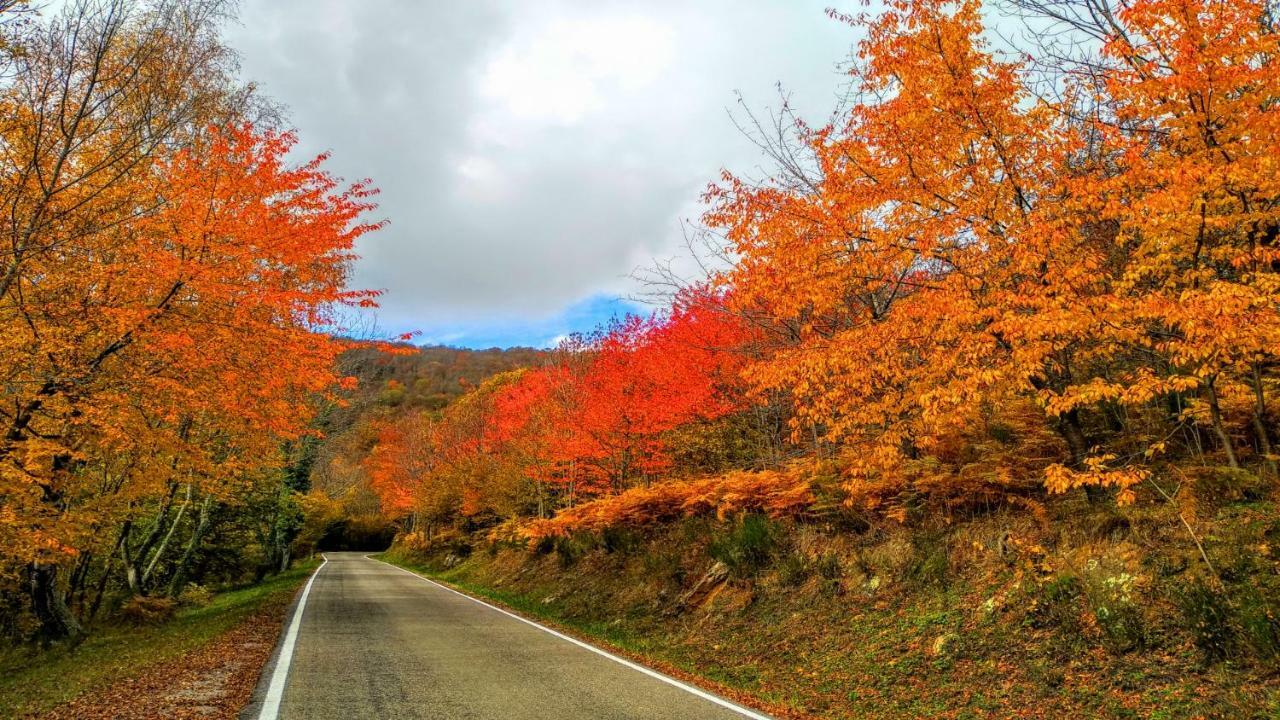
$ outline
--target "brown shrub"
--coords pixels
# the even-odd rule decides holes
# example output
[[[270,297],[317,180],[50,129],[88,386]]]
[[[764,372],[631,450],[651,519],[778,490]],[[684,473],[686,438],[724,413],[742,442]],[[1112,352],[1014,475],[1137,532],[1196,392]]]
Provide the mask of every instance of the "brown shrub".
[[[178,604],[173,599],[142,596],[134,596],[124,603],[118,612],[118,616],[123,622],[137,626],[161,625],[174,617]]]

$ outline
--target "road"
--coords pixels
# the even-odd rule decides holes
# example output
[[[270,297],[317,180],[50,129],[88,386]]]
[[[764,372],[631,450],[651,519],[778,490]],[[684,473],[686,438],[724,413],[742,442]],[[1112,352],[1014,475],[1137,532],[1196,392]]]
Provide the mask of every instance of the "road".
[[[286,631],[243,718],[303,720],[354,720],[360,718],[429,718],[433,720],[486,720],[735,719],[764,717],[704,693],[575,642],[393,566],[355,553],[330,553],[286,621]]]

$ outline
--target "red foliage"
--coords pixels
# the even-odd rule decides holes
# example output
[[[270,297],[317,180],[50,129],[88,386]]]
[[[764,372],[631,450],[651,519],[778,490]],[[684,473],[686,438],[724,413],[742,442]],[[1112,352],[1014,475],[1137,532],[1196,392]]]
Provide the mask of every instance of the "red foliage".
[[[740,408],[742,395],[737,382],[741,364],[740,348],[749,336],[745,327],[706,296],[686,295],[667,314],[644,318],[630,316],[592,335],[576,337],[564,345],[559,363],[527,373],[498,396],[488,431],[491,442],[520,445],[534,456],[546,479],[557,479],[574,487],[575,492],[591,494],[620,491],[636,478],[654,476],[670,467],[669,453],[664,434],[686,423],[720,417]]]
[[[535,485],[540,509],[553,493],[573,504],[582,498],[619,492],[670,469],[669,431],[693,422],[711,420],[739,410],[745,395],[738,379],[751,332],[707,293],[686,293],[666,313],[648,318],[629,317],[598,332],[565,342],[553,363],[510,376],[502,376],[474,391],[434,422],[431,429],[408,427],[423,421],[400,421],[405,427],[384,427],[366,468],[386,510],[401,514],[445,485],[456,486],[465,506],[458,511],[473,516],[490,502],[476,484],[510,485],[520,477]],[[483,466],[490,480],[475,477]],[[424,475],[435,472],[429,483]]]

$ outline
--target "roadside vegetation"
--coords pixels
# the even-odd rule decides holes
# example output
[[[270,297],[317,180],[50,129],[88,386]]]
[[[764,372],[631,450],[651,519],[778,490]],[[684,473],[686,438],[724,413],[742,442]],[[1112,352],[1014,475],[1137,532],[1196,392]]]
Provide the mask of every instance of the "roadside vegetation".
[[[263,623],[269,637],[262,660],[269,655],[285,609],[299,587],[319,565],[319,560],[304,562],[259,584],[212,594],[188,595],[175,607],[160,603],[134,613],[126,620],[96,629],[85,641],[73,649],[64,646],[43,650],[29,646],[10,648],[0,654],[0,717],[39,716],[87,694],[95,702],[64,714],[73,717],[112,716],[112,712],[123,713],[125,702],[131,700],[110,692],[113,685],[151,675],[168,673],[172,668],[189,663],[188,656],[213,644],[244,623]],[[256,680],[260,664],[250,673],[250,683]],[[143,697],[158,708],[161,699]],[[224,658],[229,666],[234,658]]]
[[[1000,512],[927,531],[896,526],[866,533],[826,522],[775,520],[753,514],[726,521],[694,517],[643,531],[575,534],[532,553],[524,545],[476,543],[457,536],[430,549],[397,547],[385,558],[620,651],[783,717],[858,718],[1057,718],[1270,718],[1280,711],[1280,683],[1271,610],[1278,589],[1270,562],[1255,555],[1280,532],[1274,500],[1240,498],[1214,503],[1204,522],[1211,531],[1206,551],[1229,579],[1221,589],[1187,583],[1185,570],[1199,555],[1170,529],[1175,519],[1158,509],[1114,512],[1089,508],[1083,498],[1054,509],[1055,529],[1049,534],[1015,513]]]

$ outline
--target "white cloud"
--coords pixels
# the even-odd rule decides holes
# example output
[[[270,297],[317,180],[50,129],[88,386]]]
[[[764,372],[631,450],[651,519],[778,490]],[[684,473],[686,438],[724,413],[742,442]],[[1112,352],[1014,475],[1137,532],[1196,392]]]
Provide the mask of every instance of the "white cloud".
[[[566,125],[578,124],[633,94],[651,88],[674,62],[674,29],[653,18],[635,14],[573,18],[556,18],[546,22],[518,25],[515,33],[489,61],[478,86],[482,96],[511,121]]]
[[[770,1],[580,0],[429,2],[406,0],[354,3],[341,0],[243,0],[242,23],[228,34],[242,54],[245,75],[288,106],[308,152],[333,150],[332,168],[351,180],[370,176],[382,190],[380,214],[392,223],[361,244],[356,284],[386,290],[380,324],[390,331],[471,322],[543,317],[595,293],[626,294],[632,290],[628,274],[651,257],[677,254],[681,219],[696,215],[699,191],[725,167],[751,172],[761,162],[754,147],[738,135],[726,113],[740,89],[755,108],[776,103],[775,82],[793,90],[795,104],[822,119],[843,81],[834,69],[854,38],[849,30],[824,16],[827,0]]]

